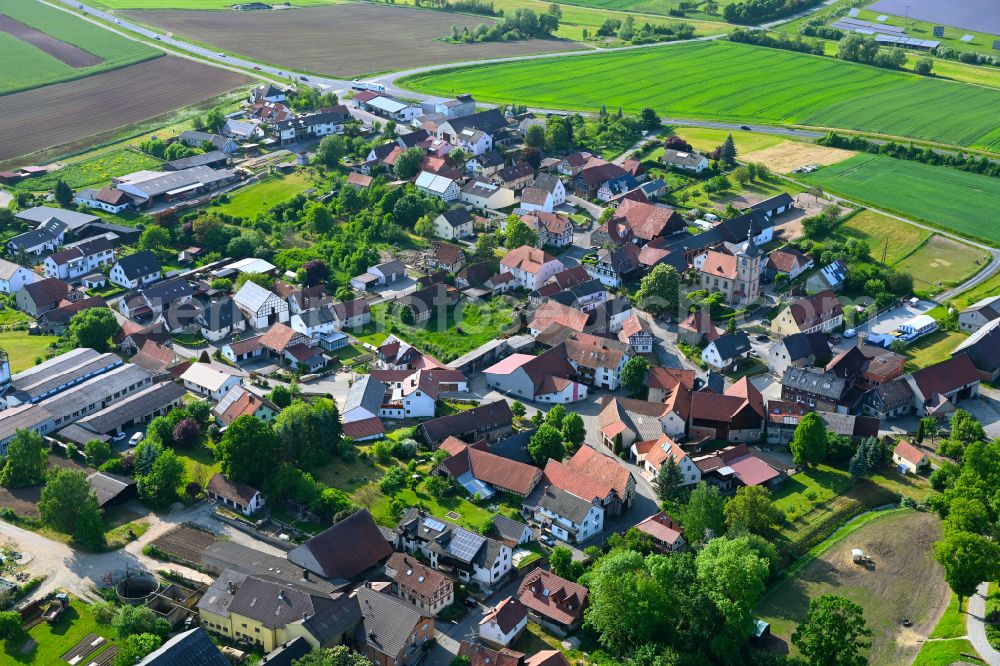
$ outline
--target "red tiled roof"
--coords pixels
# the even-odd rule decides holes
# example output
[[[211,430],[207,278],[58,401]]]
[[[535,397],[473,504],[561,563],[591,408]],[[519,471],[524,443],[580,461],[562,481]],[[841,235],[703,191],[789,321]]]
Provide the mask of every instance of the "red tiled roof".
[[[926,458],[926,454],[922,452],[906,440],[901,440],[894,449],[894,453],[911,463],[915,465],[921,464]]]
[[[457,451],[449,458],[442,462],[442,466],[456,478],[470,471],[475,478],[488,484],[526,496],[535,488],[541,476],[541,471],[536,467],[468,446],[460,449],[453,440],[448,445]]]
[[[546,301],[535,310],[532,321],[529,325],[529,329],[544,331],[554,324],[558,324],[579,332],[583,331],[588,320],[588,314],[574,308],[561,304],[556,301]]]
[[[710,316],[710,311],[704,308],[696,311],[689,315],[684,321],[679,324],[679,328],[699,333],[705,336],[708,341],[712,341],[722,335],[723,331],[712,323]]]
[[[625,220],[635,236],[647,241],[683,229],[685,225],[675,210],[645,203],[631,199],[623,199],[616,211],[613,219]]]
[[[384,434],[384,428],[381,419],[377,417],[370,418],[343,424],[343,434],[352,439],[358,440]]]
[[[636,524],[635,528],[650,535],[656,540],[660,542],[672,545],[676,543],[681,537],[684,529],[666,513],[662,511]]]
[[[524,666],[570,666],[569,662],[560,650],[542,650],[524,659]]]
[[[458,655],[469,659],[470,666],[519,666],[524,654],[506,648],[495,650],[484,645],[463,640],[459,646]]]
[[[808,263],[809,258],[795,248],[789,247],[785,247],[771,252],[769,256],[769,265],[779,271],[788,274],[794,271],[797,267],[801,267]]]
[[[557,260],[556,258],[540,249],[531,247],[527,245],[523,245],[508,252],[501,260],[500,265],[508,270],[520,269],[530,274],[536,274],[540,272],[543,265]]]
[[[453,589],[453,584],[451,580],[442,574],[422,564],[411,555],[400,552],[394,552],[389,558],[386,564],[388,576],[403,590],[412,590],[418,594],[428,598],[434,598],[436,594],[444,588]],[[389,570],[395,571],[394,575],[389,573]],[[443,592],[446,596],[449,592]]]
[[[260,336],[260,344],[269,349],[275,352],[283,352],[288,346],[291,341],[297,336],[302,335],[284,324],[279,322],[272,325],[270,329]]]
[[[571,625],[581,618],[587,598],[588,592],[586,587],[564,579],[540,568],[536,568],[525,577],[518,589],[518,599],[527,607],[542,616],[564,625]]]
[[[709,251],[700,271],[703,273],[732,280],[737,278],[737,264],[735,256],[715,251]]]
[[[692,390],[694,384],[695,374],[694,370],[659,367],[651,367],[648,371],[646,379],[646,387],[666,390],[670,390],[679,385],[688,390]]]
[[[545,474],[553,485],[588,501],[597,498],[604,501],[613,490],[620,498],[625,498],[631,475],[630,471],[615,459],[604,455],[585,445],[566,463],[549,460],[545,469]]]
[[[516,597],[507,597],[498,603],[495,607],[485,614],[479,624],[496,623],[503,634],[508,634],[527,618],[527,608]]]
[[[802,298],[789,305],[790,312],[794,320],[800,329],[813,327],[833,319],[837,316],[843,314],[843,310],[838,298],[832,290],[825,290],[808,297]]]

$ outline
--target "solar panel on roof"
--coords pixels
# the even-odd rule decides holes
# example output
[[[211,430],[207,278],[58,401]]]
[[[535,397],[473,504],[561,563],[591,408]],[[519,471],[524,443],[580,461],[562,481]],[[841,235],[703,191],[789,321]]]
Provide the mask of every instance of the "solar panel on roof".
[[[974,36],[970,34],[964,34],[960,39],[960,41],[965,42],[971,42],[974,38]]]
[[[425,518],[423,521],[424,526],[436,531],[442,531],[446,529],[446,524],[433,518]]]
[[[447,548],[450,553],[460,560],[467,562],[471,561],[476,555],[486,539],[481,536],[459,528],[455,532]]]

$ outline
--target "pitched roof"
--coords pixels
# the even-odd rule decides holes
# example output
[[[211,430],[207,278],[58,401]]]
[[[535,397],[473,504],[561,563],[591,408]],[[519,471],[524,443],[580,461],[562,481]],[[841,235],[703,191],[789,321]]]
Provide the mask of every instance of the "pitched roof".
[[[542,650],[528,657],[524,661],[524,666],[570,666],[570,663],[560,650]]]
[[[515,544],[519,542],[523,536],[524,530],[528,528],[526,524],[498,513],[493,518],[493,526],[501,541],[510,544]]]
[[[915,465],[921,464],[927,457],[927,455],[914,446],[908,441],[904,439],[899,442],[894,449],[893,453]]]
[[[454,207],[443,212],[441,215],[452,228],[456,228],[473,222],[473,217],[467,208],[463,207]]]
[[[956,347],[952,354],[967,354],[978,369],[991,375],[1000,365],[1000,319],[994,319],[979,329]]]
[[[401,552],[395,552],[389,558],[386,564],[386,575],[391,579],[402,589],[411,590],[423,596],[432,598],[439,589],[453,587],[452,581],[441,573],[422,564],[411,555]]]
[[[658,541],[672,545],[678,542],[682,538],[683,528],[665,512],[662,511],[647,518],[635,525],[635,529],[648,534]]]
[[[608,437],[613,437],[627,429],[633,432],[639,440],[652,440],[663,434],[663,428],[659,419],[666,413],[665,405],[659,403],[627,398],[611,397],[606,397],[602,408],[598,416],[598,424],[602,432]]]
[[[26,284],[22,288],[36,305],[45,305],[57,303],[66,297],[72,289],[70,285],[56,278],[46,278],[38,281]]]
[[[259,491],[249,485],[232,482],[220,473],[216,472],[211,478],[205,488],[206,492],[217,495],[236,503],[247,506],[259,492]]]
[[[117,263],[120,267],[127,279],[134,280],[161,271],[162,266],[155,254],[148,250],[142,250],[119,258]]]
[[[795,248],[790,246],[786,246],[772,251],[769,256],[768,265],[778,271],[788,274],[792,273],[797,267],[805,266],[811,259]]]
[[[695,374],[694,370],[660,367],[650,367],[647,373],[646,380],[647,387],[666,390],[670,390],[679,385],[689,390],[693,389]]]
[[[525,606],[543,616],[565,625],[572,624],[582,616],[589,589],[581,585],[564,579],[551,572],[537,568],[525,576],[518,589],[518,598]]]
[[[196,627],[172,637],[155,650],[138,662],[138,666],[228,666],[229,662],[202,627]]]
[[[628,358],[635,355],[630,346],[626,343],[585,333],[577,333],[564,342],[567,358],[573,362],[576,366],[593,369],[606,368],[616,369]]]
[[[747,352],[751,349],[751,344],[749,339],[745,332],[741,331],[737,331],[719,337],[712,341],[722,360],[734,359],[738,356]]]
[[[513,415],[507,400],[498,400],[493,402],[482,404],[470,410],[464,410],[452,415],[440,417],[426,421],[419,426],[421,431],[428,442],[435,444],[440,442],[450,435],[459,435],[486,427],[489,428],[512,423]]]
[[[401,654],[406,648],[417,625],[425,616],[419,609],[392,596],[366,587],[359,587],[356,593],[362,619],[355,632],[355,639],[362,644],[367,644],[394,658]]]
[[[511,490],[521,495],[527,495],[533,490],[541,475],[541,470],[535,467],[466,445],[453,453],[451,457],[443,461],[441,465],[456,478],[466,473],[470,473],[478,480],[500,488]],[[453,442],[452,449],[457,449]]]
[[[582,332],[586,326],[589,316],[588,314],[577,309],[550,299],[538,307],[533,314],[533,318],[529,325],[530,329],[544,331],[554,324],[558,324],[577,332]]]
[[[734,255],[724,253],[712,250],[708,252],[705,261],[700,270],[703,273],[732,280],[736,279],[737,275],[737,261]]]
[[[711,320],[710,312],[708,308],[702,308],[690,314],[678,327],[704,335],[710,341],[714,340],[721,336],[724,332],[719,327],[715,326]]]
[[[544,265],[558,260],[553,256],[540,249],[531,247],[527,245],[523,245],[508,252],[501,260],[500,265],[508,270],[512,270],[519,269],[530,274],[538,274]]]
[[[619,205],[615,212],[614,219],[624,219],[627,223],[636,237],[648,241],[663,235],[683,230],[686,224],[674,209],[657,206],[626,198]]]
[[[289,561],[324,577],[334,579],[351,580],[390,555],[393,549],[383,537],[367,509],[361,509],[288,553]]]
[[[946,395],[964,386],[978,382],[980,378],[979,373],[972,361],[967,355],[963,354],[913,372],[912,379],[925,400],[929,400],[936,395]]]
[[[799,328],[811,328],[831,320],[844,313],[839,300],[833,291],[825,290],[812,295],[796,300],[788,306],[794,320]]]
[[[260,336],[259,341],[261,345],[273,351],[278,353],[282,352],[292,344],[297,338],[301,340],[305,338],[302,334],[292,329],[285,324],[278,322],[270,327],[267,331]]]
[[[505,648],[495,650],[479,643],[474,643],[464,640],[459,645],[458,655],[469,659],[470,666],[520,666],[524,654]]]
[[[815,332],[813,333],[796,333],[785,337],[777,343],[784,346],[790,360],[795,361],[813,356],[818,359],[830,358],[830,348],[825,333]]]

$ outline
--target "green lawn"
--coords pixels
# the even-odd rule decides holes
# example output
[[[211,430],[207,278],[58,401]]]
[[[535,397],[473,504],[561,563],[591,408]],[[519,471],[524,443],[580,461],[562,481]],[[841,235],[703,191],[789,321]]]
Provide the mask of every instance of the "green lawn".
[[[492,519],[493,513],[487,510],[486,506],[474,504],[464,498],[451,496],[439,499],[424,491],[422,485],[415,489],[407,488],[398,493],[394,498],[380,494],[370,510],[376,522],[385,526],[393,526],[398,522],[387,512],[391,499],[399,499],[408,507],[422,507],[435,517],[453,523],[477,533],[482,526]],[[455,520],[447,519],[446,514],[452,510],[461,516]]]
[[[909,256],[893,266],[897,269],[915,277],[915,289],[934,292],[943,288],[959,284],[976,273],[989,263],[989,254],[982,250],[940,235],[935,235]]]
[[[950,666],[958,662],[982,663],[981,660],[971,660],[964,655],[973,655],[977,654],[975,649],[967,639],[950,639],[952,640],[931,641],[924,643],[912,666]]]
[[[788,478],[774,496],[774,505],[791,520],[804,515],[842,493],[853,485],[850,475],[845,471],[822,464],[814,468],[805,470]]]
[[[164,162],[149,155],[137,151],[122,148],[111,152],[101,154],[78,162],[74,162],[40,177],[27,179],[18,184],[19,188],[31,191],[46,191],[53,190],[59,180],[63,180],[66,184],[75,189],[95,185],[105,185],[111,178],[143,170],[157,170]]]
[[[946,331],[940,330],[918,339],[906,349],[905,354],[908,358],[905,369],[909,372],[932,365],[950,358],[953,351],[968,335],[957,331]]]
[[[994,111],[1000,104],[1000,91],[850,63],[829,58],[715,40],[650,49],[472,66],[414,75],[403,80],[405,85],[427,93],[450,95],[454,89],[472,92],[479,100],[501,103],[515,102],[548,108],[596,110],[603,104],[633,112],[650,106],[661,114],[740,121],[778,122],[853,129],[991,149],[1000,148],[1000,132]]]
[[[925,241],[931,236],[931,232],[921,228],[869,210],[862,210],[837,227],[833,235],[834,240],[843,242],[851,238],[863,240],[869,244],[873,258],[881,262],[885,251],[885,264],[890,266],[910,255]]]
[[[213,210],[230,215],[252,219],[256,214],[265,210],[270,207],[287,200],[298,194],[317,186],[308,173],[300,170],[287,175],[275,175],[241,189],[231,196],[229,202],[213,207]]]
[[[25,331],[5,331],[0,336],[0,348],[4,349],[8,354],[11,365],[11,371],[15,373],[25,370],[36,365],[36,358],[45,359],[49,346],[59,341],[57,336],[30,335]]]
[[[8,326],[27,323],[33,321],[31,317],[24,313],[11,307],[5,307],[0,312],[0,326]]]
[[[995,223],[991,212],[1000,195],[1000,179],[965,172],[954,169],[870,154],[861,154],[834,165],[824,167],[813,173],[800,176],[802,180],[830,191],[904,216],[923,221],[959,234],[995,245],[1000,245],[1000,228]]]
[[[959,310],[982,299],[992,296],[1000,295],[1000,272],[998,272],[978,285],[956,297],[954,300]]]
[[[30,629],[26,637],[5,640],[4,652],[9,663],[49,665],[64,663],[60,661],[61,656],[71,649],[88,634],[95,633],[108,639],[114,638],[114,631],[109,627],[97,624],[94,618],[89,605],[77,599],[72,599],[70,606],[53,626],[43,622]],[[34,647],[25,647],[29,639],[34,641]],[[107,648],[103,647],[95,656]]]
[[[0,53],[5,54],[0,60],[0,94],[73,79],[160,56],[163,52],[139,42],[130,40],[83,20],[69,12],[60,10],[32,0],[5,0],[0,7],[0,12],[14,19],[103,59],[103,63],[76,68],[5,32],[0,32]]]
[[[958,610],[958,597],[953,593],[946,610],[929,636],[931,638],[945,639],[960,638],[965,636],[967,632],[965,612]]]
[[[511,299],[501,296],[481,304],[463,300],[458,305],[448,308],[444,321],[436,321],[434,317],[428,322],[412,326],[402,323],[395,311],[382,304],[372,306],[372,323],[356,337],[363,342],[379,345],[391,332],[410,344],[446,363],[498,337],[510,329],[513,318],[513,308]]]

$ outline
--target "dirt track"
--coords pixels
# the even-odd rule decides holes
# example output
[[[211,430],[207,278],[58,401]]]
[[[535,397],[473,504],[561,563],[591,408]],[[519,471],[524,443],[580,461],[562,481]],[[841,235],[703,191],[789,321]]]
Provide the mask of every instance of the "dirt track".
[[[141,63],[64,83],[55,84],[29,91],[0,96],[0,161],[58,146],[77,143],[86,138],[120,130],[125,127],[210,98],[252,81],[246,76],[180,58],[165,56]]]
[[[33,46],[58,59],[70,67],[79,68],[97,65],[103,63],[103,59],[76,46],[62,41],[10,17],[0,14],[0,30],[8,33],[20,40]]]
[[[260,61],[299,70],[347,77],[432,64],[580,49],[580,45],[567,40],[555,39],[465,44],[450,44],[438,40],[450,35],[452,25],[474,27],[481,23],[493,24],[493,19],[446,12],[361,3],[275,11],[238,12],[230,11],[140,10],[123,12],[130,20],[161,27],[180,37],[185,37]]]

